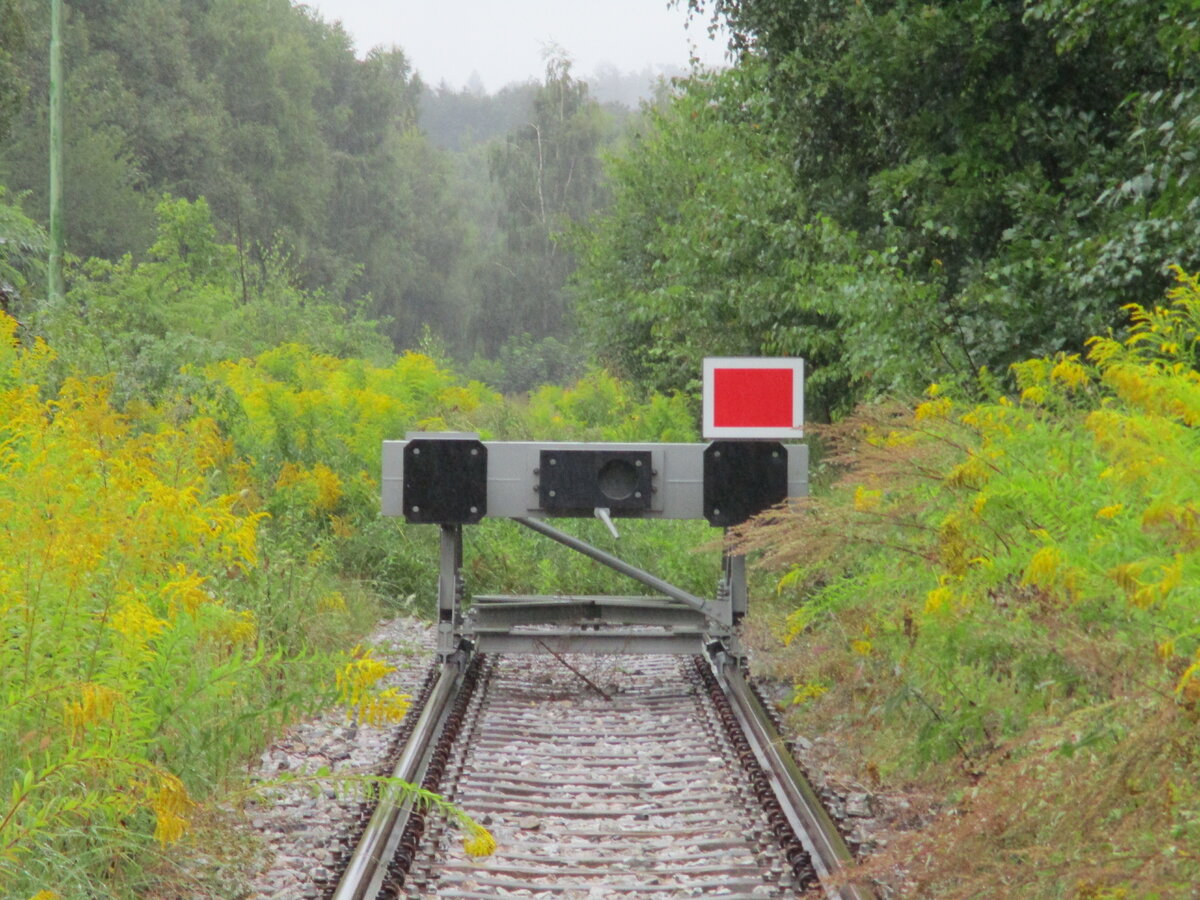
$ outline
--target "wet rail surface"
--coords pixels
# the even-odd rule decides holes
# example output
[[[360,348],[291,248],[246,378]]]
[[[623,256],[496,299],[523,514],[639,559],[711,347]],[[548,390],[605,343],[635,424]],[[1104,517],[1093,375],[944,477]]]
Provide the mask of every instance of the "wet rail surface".
[[[647,897],[795,898],[818,883],[812,858],[796,837],[794,817],[782,810],[770,785],[772,776],[759,765],[706,661],[698,657],[659,656],[615,657],[493,656],[475,661],[449,717],[449,733],[435,749],[424,786],[437,791],[489,829],[499,844],[493,856],[472,858],[464,849],[462,830],[443,814],[414,815],[390,855],[380,888],[357,894],[343,884],[338,895],[389,898],[555,898],[559,900]]]

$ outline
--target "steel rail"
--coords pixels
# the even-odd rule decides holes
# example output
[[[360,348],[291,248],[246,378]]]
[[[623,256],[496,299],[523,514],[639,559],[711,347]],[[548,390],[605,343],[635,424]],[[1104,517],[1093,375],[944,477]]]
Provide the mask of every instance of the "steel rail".
[[[869,888],[846,884],[835,885],[836,878],[855,860],[813,788],[795,761],[767,711],[746,682],[735,660],[722,650],[712,655],[713,670],[719,684],[730,700],[736,717],[752,747],[794,831],[811,858],[813,866],[829,900],[876,900],[874,892]]]
[[[368,900],[377,896],[387,873],[387,867],[399,844],[406,824],[414,808],[415,798],[410,795],[398,798],[385,791],[365,829],[330,900]],[[467,662],[466,653],[457,652],[446,660],[436,683],[393,770],[392,777],[414,784],[419,784],[462,682]]]

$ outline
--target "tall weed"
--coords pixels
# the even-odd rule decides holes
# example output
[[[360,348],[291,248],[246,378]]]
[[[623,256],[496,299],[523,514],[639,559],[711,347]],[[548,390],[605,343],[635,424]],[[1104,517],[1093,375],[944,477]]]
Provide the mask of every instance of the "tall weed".
[[[9,549],[0,559],[0,672],[6,690],[0,713],[0,771],[7,799],[0,805],[0,881],[6,893],[58,882],[51,861],[72,858],[99,860],[90,877],[77,872],[81,891],[104,897],[111,884],[133,891],[139,872],[126,862],[136,849],[177,840],[189,824],[192,792],[204,792],[252,749],[263,730],[246,727],[275,712],[260,684],[281,674],[281,663],[260,642],[258,616],[236,600],[238,582],[258,564],[256,538],[262,514],[244,504],[240,493],[218,490],[219,473],[232,463],[232,447],[209,418],[138,423],[109,403],[109,380],[68,378],[53,399],[41,400],[37,384],[53,356],[42,343],[27,349],[14,344],[15,320],[0,315],[0,515]],[[105,870],[106,885],[89,880]]]
[[[642,402],[629,387],[605,372],[592,372],[572,387],[542,387],[526,400],[505,398],[477,382],[465,382],[424,354],[407,353],[388,367],[317,354],[300,345],[285,345],[248,360],[220,363],[205,370],[219,387],[208,409],[223,422],[240,454],[249,460],[272,517],[266,533],[294,553],[316,546],[348,576],[363,582],[399,606],[414,598],[418,608],[429,609],[435,590],[436,528],[407,529],[397,522],[380,519],[378,508],[380,457],[383,440],[403,438],[409,431],[471,431],[486,439],[680,441],[695,440],[694,418],[685,398],[655,395]],[[471,591],[566,590],[601,592],[605,571],[506,523],[487,521],[469,532]],[[666,558],[668,570],[708,590],[716,576],[711,557],[695,557],[688,551],[707,536],[683,523],[640,523],[624,528],[620,548],[647,567]],[[591,529],[602,543],[609,536]]]

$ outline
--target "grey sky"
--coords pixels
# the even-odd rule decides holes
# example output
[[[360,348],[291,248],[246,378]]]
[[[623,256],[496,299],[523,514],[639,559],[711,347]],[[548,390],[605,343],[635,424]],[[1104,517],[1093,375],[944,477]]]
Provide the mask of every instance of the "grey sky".
[[[435,86],[443,80],[460,89],[476,71],[489,93],[513,81],[540,79],[544,71],[543,48],[556,43],[575,61],[575,71],[586,78],[601,62],[611,63],[624,73],[667,66],[687,68],[693,47],[704,64],[717,67],[723,63],[724,40],[709,41],[705,19],[688,22],[685,9],[667,7],[667,0],[302,0],[328,21],[341,21],[354,40],[360,56],[374,46],[396,44],[403,49],[425,82]]]

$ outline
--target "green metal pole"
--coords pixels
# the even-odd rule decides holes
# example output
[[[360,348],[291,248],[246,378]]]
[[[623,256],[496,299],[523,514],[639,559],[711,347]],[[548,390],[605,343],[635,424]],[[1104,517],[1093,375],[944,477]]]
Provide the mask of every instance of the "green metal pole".
[[[48,292],[50,301],[60,300],[63,295],[63,281],[62,262],[64,242],[63,238],[62,145],[63,124],[62,93],[63,82],[61,40],[62,14],[62,0],[51,0],[51,22],[49,90],[50,163],[49,184],[49,225],[50,237]]]

